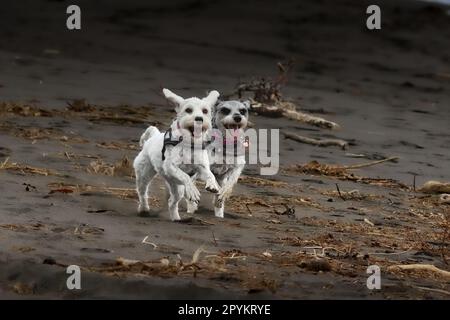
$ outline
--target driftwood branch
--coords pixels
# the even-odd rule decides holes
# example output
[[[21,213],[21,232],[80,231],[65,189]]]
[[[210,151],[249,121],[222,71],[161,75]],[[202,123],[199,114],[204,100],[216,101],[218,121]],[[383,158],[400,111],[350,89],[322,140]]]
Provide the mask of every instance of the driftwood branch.
[[[396,265],[389,267],[389,269],[393,269],[397,268],[403,270],[421,270],[430,271],[440,275],[444,277],[445,278],[450,279],[450,272],[445,270],[440,269],[433,265],[427,264],[411,264],[407,265]]]
[[[262,115],[269,117],[284,117],[319,127],[330,129],[337,129],[340,125],[322,118],[303,113],[296,110],[296,105],[283,99],[281,91],[282,87],[287,84],[288,76],[294,65],[294,60],[291,59],[277,64],[278,72],[278,76],[274,78],[270,77],[265,77],[248,81],[240,82],[234,91],[224,97],[228,99],[232,96],[237,96],[240,100],[245,92],[253,94],[252,103],[252,110]]]
[[[450,194],[441,194],[441,195],[439,199],[440,203],[446,204],[450,204]]]
[[[437,181],[429,181],[424,184],[422,188],[419,189],[420,192],[431,194],[442,193],[450,193],[450,183],[441,182]]]
[[[314,145],[322,147],[333,146],[337,146],[343,149],[344,150],[348,147],[348,143],[346,141],[338,139],[316,139],[298,135],[294,133],[290,132],[282,132],[282,133],[286,139],[289,139],[302,143]]]
[[[312,125],[328,129],[338,129],[341,127],[336,123],[332,122],[316,116],[311,115],[294,110],[286,110],[282,113],[284,117],[288,118],[302,122]]]
[[[295,110],[295,106],[291,103],[285,102],[281,102],[274,105],[270,105],[259,103],[252,105],[253,110],[259,114],[270,117],[283,117],[291,119],[311,125],[323,128],[330,129],[339,129],[340,127],[338,124],[324,119]]]
[[[443,294],[449,296],[450,296],[450,292],[445,290],[432,288],[425,287],[419,286],[413,286],[414,288],[427,291]]]
[[[343,169],[349,170],[354,169],[358,169],[375,165],[390,161],[395,161],[399,159],[399,157],[394,157],[396,156],[392,157],[391,157],[384,159],[371,162],[354,165],[346,166],[343,167]]]

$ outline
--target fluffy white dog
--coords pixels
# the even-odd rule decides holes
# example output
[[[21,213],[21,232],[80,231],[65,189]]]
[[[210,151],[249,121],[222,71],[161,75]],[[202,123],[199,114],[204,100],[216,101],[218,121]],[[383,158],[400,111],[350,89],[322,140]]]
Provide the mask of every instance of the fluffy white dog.
[[[234,186],[237,182],[246,164],[245,157],[245,148],[247,144],[244,138],[244,130],[248,124],[249,110],[250,104],[248,101],[244,102],[236,101],[222,101],[215,106],[212,123],[213,125],[214,147],[209,154],[211,166],[211,170],[214,174],[221,188],[219,192],[214,198],[214,206],[215,216],[223,218],[224,214],[224,202],[231,194]],[[198,203],[187,199],[187,208],[188,213],[194,213],[198,207]],[[195,180],[196,174],[193,178]]]
[[[210,164],[206,146],[209,139],[208,131],[211,127],[211,111],[217,100],[219,95],[218,91],[211,91],[206,98],[200,99],[196,97],[185,99],[167,89],[163,89],[164,96],[174,105],[177,115],[170,128],[167,132],[163,133],[153,126],[149,127],[141,137],[140,143],[143,148],[134,161],[134,166],[136,177],[137,192],[139,197],[139,212],[149,212],[149,206],[147,196],[149,186],[153,177],[158,174],[164,178],[170,194],[168,204],[169,213],[172,220],[180,220],[178,209],[179,201],[185,196],[188,201],[197,205],[200,199],[200,193],[191,178],[194,174],[206,183],[206,190],[215,193],[220,192],[220,187],[210,169]]]

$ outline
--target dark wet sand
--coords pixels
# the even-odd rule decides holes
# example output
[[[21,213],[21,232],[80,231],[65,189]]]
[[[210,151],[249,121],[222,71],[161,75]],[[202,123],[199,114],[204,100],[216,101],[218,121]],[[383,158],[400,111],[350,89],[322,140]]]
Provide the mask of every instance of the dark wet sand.
[[[79,2],[83,10],[83,29],[79,32],[65,31],[65,2],[26,1],[3,4],[0,16],[0,120],[0,163],[17,163],[16,167],[0,170],[0,298],[188,298],[417,299],[448,299],[449,280],[426,272],[401,272],[387,268],[393,264],[428,263],[448,271],[449,241],[444,225],[450,207],[413,190],[414,175],[417,187],[429,180],[449,181],[450,106],[450,18],[440,9],[410,1],[382,2],[383,30],[375,32],[365,30],[365,1],[346,1],[338,6],[332,1],[282,2],[275,6],[258,2],[184,1],[181,5],[145,4],[133,0],[118,6],[119,1]],[[280,148],[281,171],[274,177],[260,177],[256,166],[248,166],[230,201],[224,220],[213,218],[210,194],[204,193],[200,210],[191,223],[170,223],[164,204],[166,195],[160,180],[155,182],[151,195],[155,216],[140,218],[127,161],[111,177],[108,170],[124,157],[131,161],[137,153],[140,134],[150,123],[166,129],[174,114],[159,92],[164,85],[183,95],[201,95],[212,88],[228,94],[240,79],[276,74],[276,62],[293,56],[297,63],[282,94],[305,110],[341,124],[340,131],[323,130],[286,119],[250,116],[257,128],[280,128],[315,138],[340,138],[352,143],[347,151],[334,147],[320,148],[283,139]],[[400,160],[352,171],[356,176],[396,180],[393,185],[358,182],[296,171],[291,166],[315,160],[324,164],[352,165],[391,156],[400,156]],[[65,288],[65,264],[83,266],[82,290],[74,293]],[[113,268],[117,257],[157,263],[168,258],[170,268]],[[366,267],[375,263],[382,267],[382,290],[372,292],[366,288]],[[67,110],[67,102],[82,98],[96,107],[80,111]],[[188,264],[199,247],[205,248],[196,266],[179,267]],[[284,205],[295,209],[295,217],[277,214],[285,210]],[[335,183],[344,195],[355,189],[353,196],[339,197]],[[29,167],[52,170],[45,175]],[[350,158],[348,154],[363,154],[363,158]],[[315,260],[328,261],[317,268]],[[100,160],[103,166],[97,167],[91,162]],[[57,264],[42,264],[46,258]],[[144,238],[156,245],[142,244]]]

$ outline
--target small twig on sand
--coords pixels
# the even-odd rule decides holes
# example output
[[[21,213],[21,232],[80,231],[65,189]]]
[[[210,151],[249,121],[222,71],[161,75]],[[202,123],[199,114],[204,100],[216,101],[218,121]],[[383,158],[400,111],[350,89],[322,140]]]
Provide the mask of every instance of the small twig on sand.
[[[158,246],[157,245],[151,242],[148,242],[147,240],[149,236],[146,236],[142,241],[143,244],[148,244],[153,246],[155,250]]]
[[[344,252],[332,247],[313,246],[306,246],[301,248],[301,249],[306,250],[313,250],[312,255],[317,258],[318,257],[325,257],[326,255],[326,251],[329,250],[335,251],[340,254],[345,254],[345,252]],[[315,250],[321,250],[321,252],[319,253]]]
[[[391,157],[384,159],[371,162],[354,165],[347,166],[343,166],[342,168],[347,170],[356,169],[367,167],[379,164],[390,161],[395,161],[399,159],[399,157],[393,156],[395,157]]]
[[[368,156],[364,154],[362,154],[346,153],[345,155],[346,157],[357,158],[364,158]]]
[[[246,203],[245,205],[248,211],[250,216],[253,216],[253,214],[250,208],[249,209],[249,205]]]
[[[8,157],[3,161],[5,162],[1,163],[0,168],[1,169],[5,168],[5,167],[9,160],[9,157]]]
[[[376,252],[368,253],[368,255],[400,255],[405,254],[411,251],[411,247],[410,249],[404,251],[398,252]]]
[[[345,197],[343,197],[343,195],[341,193],[338,183],[334,184],[336,185],[336,188],[339,195],[342,200],[346,201]]]
[[[413,189],[415,193],[416,191],[416,176],[418,175],[414,174],[413,175]]]
[[[203,246],[200,246],[194,253],[192,259],[191,264],[194,264],[198,262],[200,257],[200,254],[205,251]]]
[[[367,224],[373,227],[374,226],[376,225],[368,219],[366,218],[365,217],[363,221]]]
[[[216,237],[215,236],[214,232],[212,232],[212,235],[215,246],[218,246]]]
[[[338,139],[316,139],[298,135],[290,132],[282,132],[286,139],[289,139],[302,143],[314,145],[322,147],[333,146],[338,146],[344,150],[348,147],[348,143],[346,141]]]
[[[389,267],[389,269],[393,269],[398,268],[402,270],[422,270],[431,271],[440,275],[446,278],[450,279],[450,272],[445,270],[440,269],[433,265],[427,264],[410,264],[408,265],[394,265]]]

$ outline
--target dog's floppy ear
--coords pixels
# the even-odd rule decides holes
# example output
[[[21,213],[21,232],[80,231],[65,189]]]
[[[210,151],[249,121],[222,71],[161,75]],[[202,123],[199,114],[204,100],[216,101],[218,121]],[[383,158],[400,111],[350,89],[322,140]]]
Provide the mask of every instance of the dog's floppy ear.
[[[220,99],[217,99],[217,100],[213,106],[212,108],[214,112],[217,110],[217,109],[224,101]]]
[[[250,100],[244,100],[246,101],[242,101],[242,104],[247,108],[245,109],[250,109],[251,105],[251,104]]]
[[[207,97],[203,98],[202,100],[208,104],[209,104],[210,107],[213,107],[217,101],[219,96],[220,95],[218,91],[214,90],[210,92]]]
[[[184,100],[183,98],[175,94],[171,91],[168,89],[164,88],[163,91],[163,93],[167,99],[175,105],[176,109],[178,109],[181,104]]]

